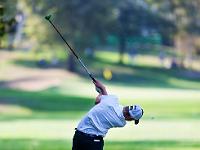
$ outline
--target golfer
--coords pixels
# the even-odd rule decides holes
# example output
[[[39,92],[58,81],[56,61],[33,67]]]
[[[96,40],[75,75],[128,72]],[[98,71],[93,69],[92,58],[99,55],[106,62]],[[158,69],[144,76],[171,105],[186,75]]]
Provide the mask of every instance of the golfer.
[[[96,98],[95,105],[83,118],[79,123],[76,129],[73,139],[73,143],[72,150],[103,150],[104,142],[103,138],[106,134],[110,128],[120,127],[124,127],[126,125],[126,121],[134,121],[136,125],[137,124],[139,123],[139,119],[143,116],[143,110],[140,106],[136,105],[130,106],[126,106],[124,107],[119,104],[118,99],[116,96],[112,95],[108,95],[108,94],[104,85],[98,81],[94,83],[97,89],[101,89],[102,93],[97,96]]]

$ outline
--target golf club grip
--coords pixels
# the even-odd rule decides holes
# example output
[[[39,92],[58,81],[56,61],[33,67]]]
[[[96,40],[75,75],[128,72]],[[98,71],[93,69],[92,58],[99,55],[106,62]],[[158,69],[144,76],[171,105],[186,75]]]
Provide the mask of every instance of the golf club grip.
[[[96,84],[95,87],[96,91],[100,94],[103,94],[103,90],[101,88],[97,87],[96,88]],[[96,80],[90,73],[89,75],[90,77],[95,84],[96,81]]]

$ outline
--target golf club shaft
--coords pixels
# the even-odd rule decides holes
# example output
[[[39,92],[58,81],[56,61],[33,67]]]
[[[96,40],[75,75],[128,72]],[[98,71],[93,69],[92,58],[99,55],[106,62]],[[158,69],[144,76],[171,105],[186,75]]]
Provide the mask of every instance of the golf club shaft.
[[[55,29],[62,39],[66,44],[70,50],[74,55],[77,59],[88,74],[89,76],[93,81],[93,82],[97,81],[95,79],[89,71],[82,61],[75,52],[64,38],[62,35],[55,26],[52,22],[51,20],[48,20],[53,27]]]
[[[89,71],[82,61],[71,47],[60,32],[58,30],[55,25],[54,25],[50,19],[50,17],[48,18],[49,17],[45,17],[50,23],[56,31],[60,36],[65,43],[67,45],[70,50],[74,55],[77,59],[81,65],[85,70],[88,74],[90,78],[91,78],[94,83],[96,83],[96,80]],[[103,93],[103,90],[101,88],[97,87],[96,86],[96,91],[101,94]]]

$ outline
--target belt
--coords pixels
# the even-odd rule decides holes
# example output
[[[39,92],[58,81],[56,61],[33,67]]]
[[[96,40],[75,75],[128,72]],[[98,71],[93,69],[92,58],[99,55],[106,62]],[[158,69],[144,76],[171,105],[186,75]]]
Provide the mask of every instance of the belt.
[[[87,137],[96,138],[103,139],[103,136],[99,135],[98,136],[93,134],[88,134],[83,132],[76,129],[76,131],[75,132],[80,135],[87,136]]]

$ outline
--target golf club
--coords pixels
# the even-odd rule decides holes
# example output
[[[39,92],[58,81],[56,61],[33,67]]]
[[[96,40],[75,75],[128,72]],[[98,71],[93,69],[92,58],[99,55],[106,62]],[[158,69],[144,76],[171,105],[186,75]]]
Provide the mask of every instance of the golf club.
[[[45,15],[45,19],[49,21],[49,22],[57,32],[68,47],[73,54],[77,59],[81,65],[85,70],[94,83],[96,82],[96,80],[89,71],[80,58],[79,56],[78,58],[78,56],[72,48],[64,38],[63,36],[56,27],[50,19],[51,19],[51,15],[47,15],[46,17]],[[99,93],[102,93],[102,89],[96,87],[96,91]]]

